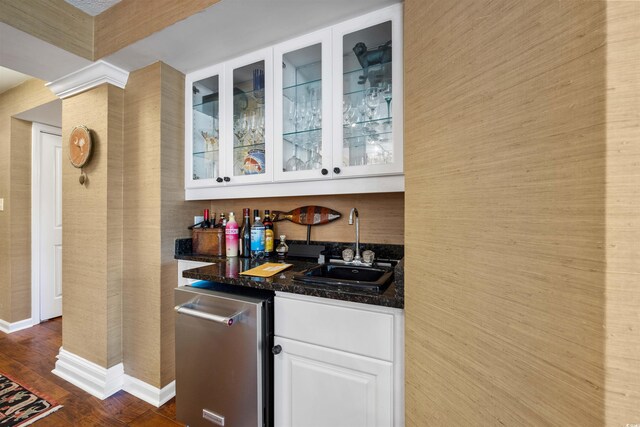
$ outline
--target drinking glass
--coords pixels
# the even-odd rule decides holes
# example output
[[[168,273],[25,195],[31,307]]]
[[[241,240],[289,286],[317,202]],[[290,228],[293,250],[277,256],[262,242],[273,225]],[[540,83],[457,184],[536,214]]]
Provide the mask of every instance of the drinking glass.
[[[370,122],[375,117],[380,101],[380,93],[379,88],[375,87],[370,87],[365,93],[365,99],[366,105],[369,109],[367,115]]]
[[[319,144],[316,144],[313,149],[313,150],[309,159],[306,163],[306,169],[309,170],[317,170],[322,168],[322,156],[320,153],[320,149]]]
[[[391,124],[390,111],[390,106],[392,98],[392,84],[389,82],[384,85],[382,90],[383,96],[386,102],[387,106],[387,120],[383,123],[387,124]]]
[[[305,162],[301,160],[298,156],[298,146],[297,143],[294,147],[294,155],[288,159],[285,165],[285,172],[294,171],[305,170],[306,168]]]

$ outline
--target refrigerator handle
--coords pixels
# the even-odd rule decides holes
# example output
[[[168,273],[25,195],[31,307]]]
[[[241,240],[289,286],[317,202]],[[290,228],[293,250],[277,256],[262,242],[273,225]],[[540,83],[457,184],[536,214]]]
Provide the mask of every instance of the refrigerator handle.
[[[193,306],[190,304],[183,304],[175,307],[175,312],[202,319],[211,321],[222,324],[226,326],[232,326],[239,318],[244,312],[244,311],[237,312],[230,316],[223,316],[215,314],[208,313],[191,308]]]

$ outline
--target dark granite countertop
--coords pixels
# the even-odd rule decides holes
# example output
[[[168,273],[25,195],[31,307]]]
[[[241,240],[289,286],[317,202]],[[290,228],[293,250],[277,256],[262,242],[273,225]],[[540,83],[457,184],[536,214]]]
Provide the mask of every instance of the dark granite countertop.
[[[373,294],[340,287],[304,284],[293,280],[293,275],[318,264],[312,260],[288,259],[282,261],[275,259],[254,260],[243,258],[227,258],[194,254],[190,253],[191,248],[190,239],[178,239],[176,243],[176,259],[205,262],[212,263],[210,265],[183,271],[183,276],[192,279],[209,281],[244,287],[277,291],[376,305],[400,308],[404,308],[404,275],[403,260],[397,263],[394,272],[394,280],[381,294]],[[241,272],[255,267],[266,262],[285,262],[293,265],[289,269],[268,278],[241,276]]]

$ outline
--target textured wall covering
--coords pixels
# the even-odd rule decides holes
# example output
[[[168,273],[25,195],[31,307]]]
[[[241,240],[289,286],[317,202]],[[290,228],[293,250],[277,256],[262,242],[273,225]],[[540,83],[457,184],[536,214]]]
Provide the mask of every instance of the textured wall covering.
[[[0,94],[0,198],[4,198],[4,211],[0,211],[0,319],[11,323],[26,319],[31,317],[31,303],[30,299],[31,281],[30,271],[31,253],[30,237],[31,233],[31,182],[31,124],[11,117],[15,115],[55,100],[54,95],[44,87],[44,82],[36,79],[31,79],[14,88]]]
[[[91,162],[84,169],[88,176],[88,183],[82,186],[78,183],[79,171],[66,161],[63,165],[63,238],[64,251],[62,276],[64,289],[63,310],[63,346],[66,350],[107,368],[122,362],[122,310],[123,184],[123,122],[124,90],[104,84],[63,101],[63,141],[67,141],[73,127],[82,123],[91,129],[95,145]],[[63,144],[64,158],[68,158],[68,144]]]
[[[90,60],[93,58],[94,42],[94,18],[69,4],[63,0],[1,0],[0,5],[0,21],[74,54]]]
[[[359,213],[360,221],[360,242],[371,243],[404,244],[404,193],[378,193],[376,194],[362,194],[294,197],[266,198],[239,200],[212,200],[210,209],[218,214],[223,211],[228,214],[231,210],[235,213],[237,222],[242,225],[242,209],[247,207],[251,209],[259,209],[262,216],[264,209],[288,211],[298,207],[310,205],[318,205],[328,207],[338,211],[342,214],[342,218],[326,225],[312,227],[311,239],[321,241],[353,242],[355,238],[355,232],[354,225],[348,225],[348,218],[351,208],[356,207]],[[306,240],[307,227],[286,221],[282,221],[275,224],[277,234],[285,234],[287,239]]]
[[[639,259],[639,225],[638,62],[639,2],[528,1],[405,1],[405,51],[405,65],[406,223],[419,223],[428,235],[406,232],[406,408],[408,425],[622,425],[640,420]]]
[[[607,43],[606,48],[607,70],[606,121],[607,144],[606,179],[606,266],[605,360],[606,364],[605,389],[605,416],[608,425],[625,425],[629,423],[638,423],[640,419],[640,1],[608,1],[607,6]]]
[[[121,0],[121,1],[94,18],[94,58],[98,59],[109,55],[160,30],[203,10],[220,0],[154,0],[152,8],[147,1],[131,0]]]
[[[207,202],[184,202],[183,166],[184,162],[184,75],[162,63],[156,63],[131,74],[125,92],[125,138],[127,146],[124,162],[124,268],[123,295],[124,361],[126,373],[161,389],[174,379],[174,336],[173,291],[176,286],[177,265],[173,257],[175,238],[188,234],[186,227],[193,218],[193,212],[198,212],[206,206]]]

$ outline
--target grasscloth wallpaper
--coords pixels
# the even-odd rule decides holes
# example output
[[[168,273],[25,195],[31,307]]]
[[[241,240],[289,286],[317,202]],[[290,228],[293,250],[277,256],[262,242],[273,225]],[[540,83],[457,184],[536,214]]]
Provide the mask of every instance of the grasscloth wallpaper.
[[[623,425],[640,420],[640,367],[639,204],[640,173],[639,114],[640,2],[530,1],[467,1],[409,0],[405,1],[405,118],[406,224],[420,224],[421,234],[406,228],[406,416],[408,425]]]

